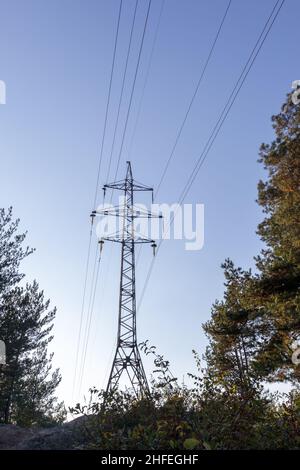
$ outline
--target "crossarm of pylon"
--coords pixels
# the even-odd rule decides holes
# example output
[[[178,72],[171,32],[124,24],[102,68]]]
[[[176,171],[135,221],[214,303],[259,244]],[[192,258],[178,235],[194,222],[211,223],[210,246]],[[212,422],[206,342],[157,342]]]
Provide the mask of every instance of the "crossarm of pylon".
[[[101,240],[106,241],[108,241],[120,243],[126,243],[126,241],[132,241],[129,239],[124,239],[120,233],[119,235],[115,236],[113,236],[101,237]],[[149,238],[139,237],[137,237],[133,239],[134,244],[152,243],[155,241]]]

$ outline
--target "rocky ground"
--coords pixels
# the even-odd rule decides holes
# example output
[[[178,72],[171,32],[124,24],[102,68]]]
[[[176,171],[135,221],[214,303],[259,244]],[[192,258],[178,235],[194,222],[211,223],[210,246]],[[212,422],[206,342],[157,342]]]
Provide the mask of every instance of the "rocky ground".
[[[79,449],[84,447],[84,441],[86,440],[85,423],[86,417],[81,417],[62,425],[48,428],[24,428],[14,425],[0,425],[0,450],[36,450],[59,449],[63,450],[70,449]]]

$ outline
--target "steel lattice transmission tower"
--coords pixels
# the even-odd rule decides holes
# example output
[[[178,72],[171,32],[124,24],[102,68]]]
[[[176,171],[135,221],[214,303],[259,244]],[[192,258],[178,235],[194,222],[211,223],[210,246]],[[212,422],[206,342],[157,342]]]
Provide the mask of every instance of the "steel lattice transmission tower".
[[[143,191],[149,191],[153,193],[153,188],[147,186],[136,182],[133,178],[132,173],[131,163],[127,161],[127,170],[125,180],[104,184],[104,195],[107,189],[123,191],[124,195],[124,204],[113,208],[94,211],[91,216],[98,214],[110,216],[115,216],[123,218],[123,227],[121,231],[113,235],[101,238],[99,242],[101,251],[105,240],[120,243],[121,245],[121,265],[120,284],[118,325],[117,346],[107,386],[107,392],[117,390],[121,376],[125,373],[129,379],[131,386],[137,396],[145,396],[149,395],[149,388],[139,351],[137,341],[136,316],[136,296],[135,273],[135,245],[140,244],[150,243],[155,254],[156,245],[154,240],[136,235],[134,221],[138,218],[161,218],[161,215],[156,215],[147,211],[134,208],[134,192]]]

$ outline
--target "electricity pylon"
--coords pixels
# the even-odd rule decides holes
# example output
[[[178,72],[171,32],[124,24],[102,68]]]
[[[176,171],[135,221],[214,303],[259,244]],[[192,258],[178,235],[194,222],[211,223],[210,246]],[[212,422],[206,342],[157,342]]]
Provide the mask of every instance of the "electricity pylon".
[[[120,206],[109,209],[98,210],[93,212],[92,216],[98,214],[110,216],[115,216],[123,218],[123,227],[121,231],[111,236],[102,237],[99,242],[101,251],[104,241],[109,241],[116,242],[121,244],[121,266],[117,344],[116,350],[107,386],[107,392],[117,390],[122,373],[126,373],[132,388],[136,396],[149,396],[149,388],[139,351],[137,341],[136,316],[136,296],[135,273],[135,244],[141,244],[150,243],[153,249],[154,255],[156,246],[155,241],[135,234],[134,220],[138,218],[161,218],[161,215],[156,215],[144,210],[134,208],[134,192],[139,191],[149,191],[153,193],[153,188],[147,186],[136,182],[133,178],[132,173],[131,163],[127,161],[127,170],[125,179],[121,181],[105,184],[103,189],[105,195],[106,189],[117,190],[124,192],[124,205],[120,209]]]

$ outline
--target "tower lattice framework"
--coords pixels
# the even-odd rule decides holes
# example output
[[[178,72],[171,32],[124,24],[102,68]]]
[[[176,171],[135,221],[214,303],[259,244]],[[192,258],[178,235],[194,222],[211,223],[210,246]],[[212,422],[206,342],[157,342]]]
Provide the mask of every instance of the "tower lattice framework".
[[[107,392],[113,391],[118,388],[120,379],[123,374],[126,374],[133,390],[137,396],[148,396],[150,392],[146,376],[138,348],[137,337],[136,310],[135,245],[140,244],[150,243],[155,254],[156,245],[154,240],[141,236],[136,235],[134,221],[138,218],[157,218],[162,216],[143,210],[134,208],[134,192],[149,191],[153,193],[153,188],[147,186],[137,182],[133,179],[131,163],[127,161],[127,167],[126,176],[124,180],[111,183],[104,185],[104,193],[107,189],[123,191],[124,195],[124,204],[113,208],[94,211],[93,215],[99,214],[110,216],[115,216],[123,218],[123,226],[121,231],[115,234],[101,238],[99,242],[102,248],[104,241],[111,241],[121,244],[121,261],[119,307],[117,345],[107,386]]]

